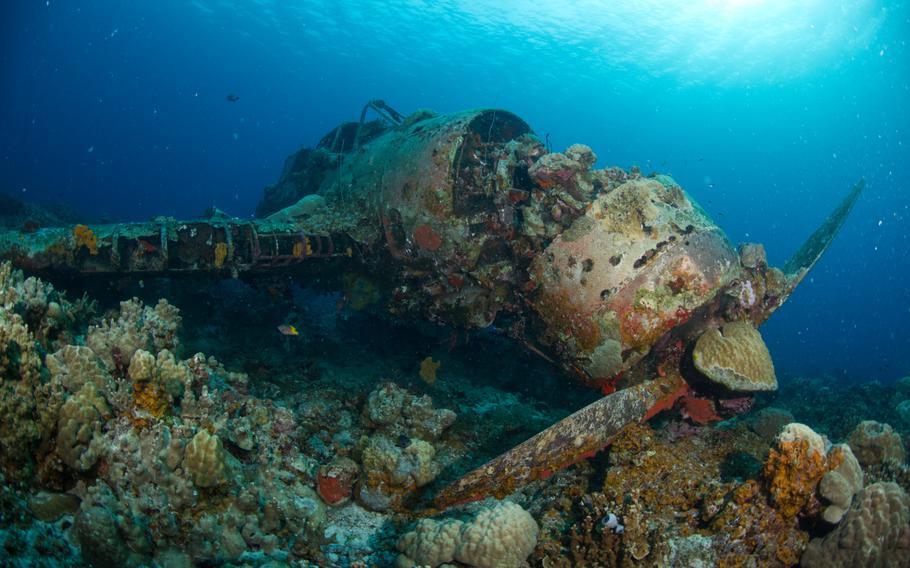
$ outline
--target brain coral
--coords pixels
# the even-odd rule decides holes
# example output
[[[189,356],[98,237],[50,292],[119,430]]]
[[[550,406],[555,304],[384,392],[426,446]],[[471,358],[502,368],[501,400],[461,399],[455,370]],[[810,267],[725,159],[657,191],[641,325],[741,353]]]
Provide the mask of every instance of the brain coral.
[[[197,487],[208,488],[227,482],[227,456],[220,439],[217,435],[211,435],[208,431],[203,429],[195,435],[185,449],[183,463],[184,470]]]
[[[910,498],[896,483],[882,482],[871,485],[860,492],[841,524],[825,537],[811,540],[801,559],[801,565],[807,568],[842,568],[866,566],[891,567],[910,566]]]
[[[463,528],[460,541],[455,551],[455,559],[468,565],[484,568],[521,566],[536,545],[539,528],[532,516],[519,505],[507,502],[484,510],[470,523]]]
[[[416,564],[425,565],[435,567],[454,560],[455,549],[459,542],[464,522],[457,520],[437,521],[430,519],[422,519],[417,524],[414,530],[403,535],[399,541],[398,548],[404,553],[399,558],[397,564],[403,568],[410,568]]]
[[[725,324],[721,329],[709,329],[698,338],[693,354],[693,360],[697,369],[713,381],[731,390],[738,391],[768,391],[777,389],[777,380],[770,354],[760,334],[749,322],[739,321]]]
[[[865,466],[875,465],[888,461],[893,461],[901,463],[905,460],[906,454],[900,435],[896,433],[890,425],[869,420],[859,423],[849,437],[848,442],[850,446],[860,463]]]
[[[411,567],[417,565],[435,567],[454,560],[475,568],[519,568],[536,546],[539,528],[532,516],[519,505],[509,502],[501,502],[480,512],[473,521],[466,523],[457,520],[437,521],[426,519],[420,521],[414,531],[407,533],[399,540],[398,547],[403,553],[398,559],[397,565]]]

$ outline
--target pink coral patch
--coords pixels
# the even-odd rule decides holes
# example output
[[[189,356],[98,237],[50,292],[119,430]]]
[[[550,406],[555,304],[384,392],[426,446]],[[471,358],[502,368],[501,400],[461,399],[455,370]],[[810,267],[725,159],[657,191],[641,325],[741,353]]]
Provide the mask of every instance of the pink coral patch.
[[[417,227],[414,232],[414,238],[417,243],[422,249],[430,251],[436,251],[441,247],[442,241],[441,237],[427,224],[424,224]]]

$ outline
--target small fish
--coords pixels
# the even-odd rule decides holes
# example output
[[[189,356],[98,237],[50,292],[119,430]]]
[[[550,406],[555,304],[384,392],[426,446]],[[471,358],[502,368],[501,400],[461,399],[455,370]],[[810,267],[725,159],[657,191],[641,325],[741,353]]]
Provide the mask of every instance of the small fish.
[[[233,93],[231,93],[226,96],[226,100],[229,102],[234,102],[238,101],[240,97]]]
[[[298,336],[299,332],[295,326],[291,325],[281,325],[277,327],[277,328],[280,333],[287,336]]]

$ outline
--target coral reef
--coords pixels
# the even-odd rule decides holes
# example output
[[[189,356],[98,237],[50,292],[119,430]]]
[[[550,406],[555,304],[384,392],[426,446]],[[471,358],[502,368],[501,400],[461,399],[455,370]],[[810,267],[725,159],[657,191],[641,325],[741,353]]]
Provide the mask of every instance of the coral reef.
[[[733,391],[760,391],[777,390],[777,380],[769,351],[757,330],[747,321],[730,322],[719,329],[711,329],[702,334],[697,341],[693,353],[695,367],[713,381]]]
[[[802,556],[801,563],[807,568],[843,568],[859,566],[887,566],[891,567],[910,566],[910,497],[895,483],[875,483],[861,491],[843,521],[833,532],[823,538],[813,539]]]
[[[793,423],[786,426],[779,435],[775,446],[770,452],[764,467],[763,474],[767,482],[772,502],[776,509],[785,517],[792,518],[809,506],[818,485],[822,478],[830,469],[826,441],[809,427],[799,423]]]
[[[85,339],[85,344],[95,352],[115,375],[123,374],[137,350],[142,349],[155,354],[164,349],[174,352],[179,352],[177,333],[180,327],[181,320],[178,310],[162,298],[155,307],[143,306],[139,300],[135,298],[121,303],[118,313],[96,325],[89,327]]]
[[[541,522],[541,541],[534,554],[534,565],[553,566],[666,566],[669,561],[695,554],[720,566],[742,566],[752,562],[762,566],[789,566],[795,564],[808,538],[795,521],[785,518],[771,505],[769,496],[755,479],[768,446],[742,424],[728,429],[698,428],[697,434],[676,438],[670,429],[654,430],[646,425],[630,428],[620,436],[608,450],[609,466],[599,491],[588,492],[577,480],[567,487],[560,478],[552,482],[554,495],[535,499],[540,502],[530,509]],[[733,460],[753,464],[747,467],[728,467]],[[623,528],[617,532],[610,521],[617,517]],[[741,475],[730,475],[731,469]]]
[[[895,408],[895,411],[899,419],[899,423],[903,426],[905,430],[910,430],[910,399],[899,402]]]
[[[408,393],[393,383],[384,383],[369,395],[362,416],[366,424],[374,429],[371,435],[362,438],[356,450],[359,455],[363,470],[357,489],[357,500],[370,510],[382,511],[399,506],[408,493],[433,481],[442,469],[436,456],[437,450],[433,443],[455,421],[456,415],[448,409],[434,409],[428,396],[417,397]]]
[[[860,423],[867,419],[896,426],[900,423],[895,407],[908,397],[901,395],[897,384],[888,385],[877,381],[862,380],[858,378],[840,379],[833,377],[799,377],[790,377],[780,383],[780,389],[768,402],[774,406],[790,412],[799,423],[812,424],[812,428],[834,440],[845,440]],[[904,430],[905,434],[910,434],[909,430]]]
[[[860,463],[865,466],[872,466],[888,461],[893,461],[897,463],[903,463],[906,457],[906,452],[901,438],[890,425],[870,420],[866,420],[857,425],[849,437],[849,444]]]
[[[207,430],[200,430],[190,441],[185,449],[182,465],[185,472],[193,481],[196,486],[202,488],[213,487],[227,481],[227,474],[226,453],[220,438],[216,435],[211,435]]]
[[[424,519],[419,522],[414,530],[403,535],[397,544],[402,553],[396,561],[398,567],[407,568],[417,565],[434,567],[455,561],[475,568],[519,568],[535,547],[539,529],[533,517],[519,505],[509,502],[503,502],[481,510],[470,523],[454,519],[439,521]]]
[[[824,475],[819,483],[818,492],[829,504],[822,512],[822,517],[826,522],[834,524],[839,522],[849,507],[855,494],[863,488],[863,472],[856,458],[848,445],[841,444],[832,448],[832,453],[837,452],[839,464]]]
[[[831,539],[851,543],[872,534],[867,502],[902,503],[896,492],[861,487],[879,480],[910,484],[900,449],[901,423],[891,414],[867,414],[896,424],[861,423],[847,445],[831,443],[807,427],[791,424],[807,407],[793,408],[788,400],[756,397],[760,411],[716,422],[749,409],[753,399],[706,400],[688,389],[682,399],[682,418],[662,416],[653,424],[628,427],[601,456],[526,487],[502,503],[468,503],[422,521],[433,492],[476,462],[508,448],[590,400],[590,394],[554,393],[548,365],[532,368],[512,351],[497,351],[495,335],[460,349],[477,357],[462,362],[436,348],[448,339],[436,337],[388,356],[361,343],[374,329],[363,330],[368,314],[348,323],[331,302],[322,320],[303,310],[283,321],[307,321],[307,342],[286,343],[278,335],[263,339],[229,326],[237,316],[227,317],[209,337],[169,300],[146,304],[135,298],[95,319],[88,299],[73,303],[51,285],[0,266],[0,412],[0,459],[5,473],[0,494],[0,543],[14,558],[46,556],[63,565],[266,565],[271,562],[305,566],[651,566],[793,566],[814,537],[803,558],[833,558]],[[886,401],[883,412],[893,412],[904,399],[897,387],[866,387],[865,391]],[[435,381],[426,381],[415,367],[430,352],[447,371]],[[250,371],[251,378],[200,352],[186,359],[182,352],[202,345],[218,348],[219,356]],[[903,545],[888,533],[881,550],[863,558],[884,558]],[[845,389],[834,399],[824,390],[819,399],[834,406],[848,403],[853,391]],[[852,416],[832,429],[842,441],[859,421]],[[343,369],[327,362],[331,348],[349,365]],[[276,364],[262,371],[259,344]],[[562,165],[587,159],[582,148]],[[802,385],[781,381],[784,390]],[[576,181],[583,192],[587,174]]]
[[[45,352],[71,337],[65,326],[75,323],[82,308],[78,308],[69,302],[51,286],[31,277],[26,279],[20,271],[12,270],[8,263],[1,263],[0,268],[0,413],[4,418],[0,424],[0,465],[12,479],[29,477],[32,465],[29,460],[40,443],[51,439],[59,408],[63,403],[63,394],[53,380],[47,382],[43,361]]]

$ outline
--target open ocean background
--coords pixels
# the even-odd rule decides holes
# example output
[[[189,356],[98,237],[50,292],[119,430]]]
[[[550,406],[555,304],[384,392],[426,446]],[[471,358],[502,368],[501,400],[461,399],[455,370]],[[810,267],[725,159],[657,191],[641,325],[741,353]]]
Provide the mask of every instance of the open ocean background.
[[[285,157],[302,145],[313,145],[341,120],[356,120],[365,101],[380,97],[404,114],[425,107],[443,113],[478,107],[505,107],[528,121],[542,139],[548,132],[556,152],[577,141],[593,147],[600,166],[615,165],[671,174],[708,211],[734,242],[765,243],[772,264],[781,265],[861,176],[868,182],[866,191],[836,242],[789,302],[762,329],[781,374],[830,375],[833,381],[892,380],[910,373],[910,103],[910,10],[904,2],[807,0],[577,1],[570,8],[555,0],[391,1],[163,1],[151,2],[24,0],[2,3],[0,17],[0,191],[40,203],[65,202],[90,219],[143,220],[156,215],[195,217],[212,204],[239,217],[251,215],[264,187],[277,181]]]

